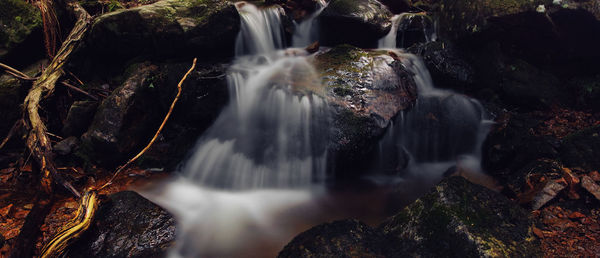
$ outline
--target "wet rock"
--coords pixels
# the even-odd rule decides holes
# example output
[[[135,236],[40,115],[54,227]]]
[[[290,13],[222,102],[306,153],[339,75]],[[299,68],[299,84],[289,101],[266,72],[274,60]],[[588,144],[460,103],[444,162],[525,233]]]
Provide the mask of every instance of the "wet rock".
[[[600,170],[600,159],[598,159],[598,153],[600,153],[600,126],[594,126],[569,135],[563,141],[563,143],[560,149],[560,158],[568,167],[579,167],[591,170]]]
[[[590,109],[596,112],[600,111],[600,74],[594,76],[576,77],[569,80],[569,84],[570,88],[575,92],[575,103],[577,108],[584,109]]]
[[[0,60],[10,51],[26,40],[32,33],[39,32],[42,25],[42,21],[39,9],[23,0],[4,0],[0,2]]]
[[[502,195],[477,185],[470,183],[461,177],[449,177],[434,187],[432,191],[383,223],[380,228],[388,238],[412,242],[416,248],[412,254],[423,257],[541,257],[541,249],[537,240],[530,234],[532,222],[528,217],[528,213]]]
[[[382,233],[357,220],[342,220],[320,225],[302,233],[294,238],[291,242],[286,245],[283,250],[279,253],[278,257],[377,257],[391,257],[393,254],[394,244],[389,242]]]
[[[98,102],[94,101],[75,101],[70,108],[63,126],[62,133],[66,136],[79,136],[85,132],[88,128],[91,123],[95,113],[98,106]]]
[[[194,145],[199,136],[214,122],[222,109],[229,102],[229,95],[226,74],[229,65],[222,63],[198,63],[195,71],[190,74],[182,87],[182,94],[174,109],[171,117],[164,129],[161,136],[144,156],[143,164],[152,167],[173,167],[177,165]],[[161,106],[170,106],[176,93],[175,87],[163,87],[170,85],[175,86],[189,68],[189,62],[183,63],[169,63],[160,65],[161,74],[155,82],[160,92],[160,100]]]
[[[20,90],[21,82],[17,79],[9,75],[2,75],[0,78],[0,121],[4,121],[0,125],[0,135],[7,135],[14,123],[20,116],[20,105],[22,104]]]
[[[386,7],[377,1],[373,0],[332,0],[319,16],[320,22],[320,39],[323,45],[332,46],[345,43],[366,48],[376,48],[378,39],[384,36],[389,32],[391,25],[390,21],[392,14]]]
[[[176,227],[174,218],[168,212],[134,192],[126,191],[111,195],[109,200],[100,206],[93,223],[88,230],[75,242],[71,245],[68,251],[69,257],[163,257],[166,253],[167,249],[174,244]]]
[[[354,170],[359,170],[359,164],[369,163],[364,160],[373,149],[379,139],[383,134],[389,123],[400,111],[412,106],[416,98],[416,86],[411,74],[403,67],[400,61],[391,56],[385,51],[366,51],[347,45],[342,45],[318,54],[315,59],[317,70],[322,76],[325,84],[327,97],[334,110],[333,127],[329,150],[334,158],[335,170],[344,171],[350,174]]]
[[[170,57],[179,55],[212,57],[233,56],[235,38],[239,30],[240,19],[236,9],[231,2],[218,0],[207,0],[203,1],[189,0],[164,0],[155,3],[134,8],[121,10],[102,15],[96,19],[91,28],[87,39],[73,59],[73,64],[93,64],[97,65],[103,61],[112,63],[141,55],[151,55],[155,57]]]
[[[167,108],[157,105],[158,93],[153,81],[159,72],[157,65],[145,63],[133,67],[130,74],[125,82],[111,93],[99,106],[97,111],[89,128],[82,138],[85,150],[91,157],[95,157],[101,164],[111,166],[126,159],[133,152],[149,141],[151,136],[160,123],[160,117]]]
[[[396,40],[396,48],[408,48],[416,44],[423,44],[435,40],[435,31],[433,18],[424,13],[408,13],[406,14],[402,14],[399,19],[400,19],[399,23],[397,27]]]
[[[449,88],[463,92],[470,88],[475,80],[475,72],[473,68],[462,56],[452,43],[445,41],[435,41],[432,42],[416,45],[408,49],[408,51],[417,55],[421,56],[431,75],[436,87]]]
[[[75,149],[79,142],[78,138],[74,136],[71,136],[59,142],[53,146],[53,150],[56,152],[61,155],[67,155],[69,154]]]

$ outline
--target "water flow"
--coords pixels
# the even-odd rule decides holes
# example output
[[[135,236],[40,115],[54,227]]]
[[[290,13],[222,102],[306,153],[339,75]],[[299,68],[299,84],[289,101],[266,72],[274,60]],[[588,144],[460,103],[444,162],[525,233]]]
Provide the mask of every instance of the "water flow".
[[[319,7],[314,13],[309,16],[304,20],[298,24],[295,21],[295,31],[293,35],[292,42],[292,47],[298,47],[303,48],[309,45],[318,40],[318,19],[316,19],[320,14],[326,7],[327,3],[323,1],[317,1]]]
[[[436,23],[432,23],[430,19],[422,13],[402,13],[392,17],[391,21],[392,23],[392,27],[389,33],[384,37],[379,40],[378,44],[379,48],[402,48],[409,47],[416,42],[429,42],[437,40],[436,27]]]
[[[403,65],[414,74],[414,78],[418,88],[418,100],[414,107],[398,116],[380,143],[379,150],[379,157],[376,168],[385,171],[389,174],[397,174],[403,171],[407,171],[411,174],[417,173],[426,174],[439,179],[444,172],[453,166],[471,173],[481,173],[480,162],[481,146],[492,122],[486,119],[486,113],[479,102],[463,95],[435,88],[428,71],[420,58],[414,55],[396,52],[403,59]]]
[[[281,18],[285,11],[280,7],[273,7],[260,9],[253,5],[245,2],[237,2],[236,7],[241,19],[241,24],[240,31],[237,37],[235,47],[235,54],[238,56],[253,54],[267,53],[276,49],[280,49],[285,46]]]
[[[316,72],[305,56],[287,56],[288,52],[281,50],[269,54],[239,57],[231,68],[228,77],[231,102],[225,109],[214,124],[203,136],[184,170],[186,175],[192,180],[206,186],[234,190],[265,188],[292,188],[310,185],[315,177],[323,176],[325,172],[326,136],[328,125],[327,106],[323,98],[309,90],[320,88],[320,80]],[[302,53],[302,49],[295,52]]]

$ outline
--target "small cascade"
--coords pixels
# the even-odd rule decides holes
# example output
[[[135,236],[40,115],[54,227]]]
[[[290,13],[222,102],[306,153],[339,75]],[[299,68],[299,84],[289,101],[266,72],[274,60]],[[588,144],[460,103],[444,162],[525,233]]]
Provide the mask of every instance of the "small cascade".
[[[459,166],[475,173],[481,172],[479,165],[481,146],[492,122],[486,119],[486,113],[479,102],[468,97],[445,90],[436,89],[433,85],[431,77],[421,59],[415,55],[397,52],[403,61],[403,65],[414,74],[414,78],[418,88],[418,100],[414,107],[398,116],[380,143],[376,170],[383,171],[388,174],[395,174],[407,170],[412,173],[429,173],[434,177],[438,178],[449,168],[453,166]]]
[[[285,11],[280,7],[273,7],[260,9],[253,5],[245,2],[239,2],[235,4],[240,15],[241,21],[241,28],[236,40],[235,49],[236,56],[265,53],[277,49],[281,49],[285,46],[281,18]]]
[[[327,6],[327,3],[323,1],[318,1],[319,7],[315,12],[306,18],[298,24],[295,21],[295,31],[293,35],[292,42],[292,46],[295,47],[303,48],[309,45],[318,40],[318,20],[316,19],[320,14]]]
[[[323,176],[325,172],[326,134],[328,123],[327,106],[324,99],[311,91],[320,89],[320,81],[315,70],[304,56],[287,56],[289,52],[277,51],[270,54],[241,57],[237,59],[228,76],[231,103],[221,114],[215,123],[204,135],[184,170],[188,178],[205,186],[234,190],[265,188],[291,188],[310,185],[314,177]],[[303,49],[295,51],[301,53]]]
[[[392,17],[391,21],[392,23],[392,27],[389,33],[384,37],[380,39],[378,44],[379,48],[401,48],[410,47],[413,43],[422,42],[429,42],[437,40],[436,27],[436,23],[432,21],[429,17],[422,13],[402,13]]]

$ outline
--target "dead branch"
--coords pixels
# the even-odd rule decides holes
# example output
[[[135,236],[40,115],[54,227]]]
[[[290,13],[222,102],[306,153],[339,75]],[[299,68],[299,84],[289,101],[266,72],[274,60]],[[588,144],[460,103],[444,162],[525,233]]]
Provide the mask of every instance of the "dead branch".
[[[18,70],[7,65],[2,63],[0,63],[0,67],[2,68],[8,73],[17,78],[25,80],[33,80],[36,78],[31,78],[31,77],[23,73]]]
[[[91,98],[92,99],[97,101],[99,99],[95,96],[94,96],[87,92],[65,81],[61,81],[61,84],[73,90],[83,94]]]
[[[111,184],[118,174],[125,168],[144,154],[153,144],[158,137],[169,118],[181,94],[182,90],[182,86],[183,82],[187,79],[188,75],[195,69],[197,58],[194,58],[192,66],[182,78],[177,86],[178,91],[166,115],[158,129],[148,144],[136,155],[128,161],[122,166],[118,167],[116,171],[109,181],[103,185],[100,189],[102,189]]]
[[[42,98],[48,96],[53,93],[56,83],[64,73],[63,67],[74,49],[81,41],[90,24],[92,17],[80,6],[78,2],[74,1],[67,4],[68,9],[75,14],[77,20],[71,32],[61,46],[53,60],[34,83],[31,89],[25,99],[24,104],[25,111],[24,116],[25,126],[29,131],[26,144],[28,148],[32,153],[34,158],[39,165],[42,176],[41,182],[44,189],[47,193],[52,193],[52,178],[76,196],[80,197],[79,193],[69,182],[65,181],[58,172],[54,163],[51,143],[47,135],[46,127],[38,111]]]

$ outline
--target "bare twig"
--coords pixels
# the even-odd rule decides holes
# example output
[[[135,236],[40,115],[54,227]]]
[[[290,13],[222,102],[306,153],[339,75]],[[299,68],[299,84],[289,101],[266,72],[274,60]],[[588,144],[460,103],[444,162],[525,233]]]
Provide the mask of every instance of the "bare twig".
[[[65,81],[61,81],[61,85],[62,84],[67,87],[73,90],[83,94],[91,98],[92,99],[97,101],[99,99],[96,96],[92,95],[89,93]]]
[[[112,182],[117,176],[120,172],[133,162],[143,155],[152,145],[158,137],[164,127],[170,116],[181,94],[182,90],[182,85],[190,73],[195,69],[197,58],[194,58],[192,66],[182,78],[177,86],[178,91],[166,115],[158,129],[148,144],[136,155],[124,164],[117,168],[116,172],[114,174],[107,183],[98,189],[102,189],[111,184]]]
[[[11,75],[21,79],[27,80],[31,80],[35,79],[31,77],[18,70],[7,65],[3,63],[0,63],[0,67],[4,69],[7,73],[11,74]]]

